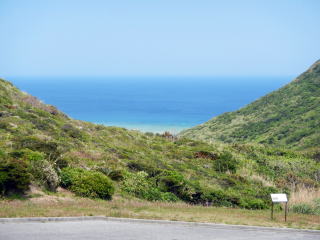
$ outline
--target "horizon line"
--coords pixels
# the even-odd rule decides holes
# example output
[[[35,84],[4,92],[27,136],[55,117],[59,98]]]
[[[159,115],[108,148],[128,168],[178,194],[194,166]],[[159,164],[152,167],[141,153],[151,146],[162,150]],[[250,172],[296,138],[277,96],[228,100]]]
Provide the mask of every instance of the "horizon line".
[[[217,78],[251,78],[249,79],[256,78],[294,78],[298,76],[293,74],[291,75],[99,75],[101,76],[93,75],[83,75],[79,76],[73,75],[59,75],[55,76],[45,75],[30,76],[20,75],[14,75],[4,76],[0,75],[1,80],[2,79],[9,80],[14,78],[16,79],[20,78],[21,79],[25,78],[28,79],[32,78],[37,79],[43,78],[50,79],[67,79],[65,78],[72,79],[83,79],[87,78],[104,79],[145,79],[149,78],[154,79],[166,79],[164,78],[171,79],[175,78],[178,79],[189,79],[200,78],[204,79]]]

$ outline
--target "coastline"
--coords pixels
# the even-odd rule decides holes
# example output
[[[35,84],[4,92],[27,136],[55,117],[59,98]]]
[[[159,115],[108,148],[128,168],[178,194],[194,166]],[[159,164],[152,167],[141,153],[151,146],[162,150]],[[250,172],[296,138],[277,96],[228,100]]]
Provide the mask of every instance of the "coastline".
[[[147,132],[151,132],[155,134],[157,133],[161,134],[167,131],[173,134],[177,134],[183,130],[192,127],[191,125],[180,125],[166,124],[168,125],[162,124],[145,124],[141,123],[141,124],[138,123],[134,124],[128,123],[100,122],[93,122],[96,124],[100,124],[105,126],[114,127],[119,127],[124,128],[130,130],[135,130],[146,133]]]

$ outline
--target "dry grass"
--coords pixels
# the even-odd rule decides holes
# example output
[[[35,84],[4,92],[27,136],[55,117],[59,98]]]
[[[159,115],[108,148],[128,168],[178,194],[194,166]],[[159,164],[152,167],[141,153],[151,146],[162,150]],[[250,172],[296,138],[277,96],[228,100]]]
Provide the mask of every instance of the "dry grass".
[[[37,194],[33,198],[25,200],[0,200],[0,217],[42,217],[81,216],[106,216],[132,218],[155,219],[161,219],[179,221],[207,222],[216,223],[234,224],[249,225],[299,228],[320,229],[320,217],[312,215],[293,214],[289,214],[288,223],[284,223],[283,212],[275,212],[275,220],[270,220],[270,210],[252,210],[210,207],[194,206],[179,202],[179,203],[150,202],[134,199],[125,199],[121,196],[117,196],[111,201],[95,200],[83,198],[78,198],[67,192],[59,192],[61,193],[46,195]]]
[[[291,205],[303,203],[311,203],[316,199],[320,199],[320,189],[317,189],[300,187],[298,190],[292,193],[289,200],[289,204]]]
[[[253,181],[261,182],[263,186],[270,187],[275,187],[275,184],[271,181],[268,180],[262,176],[260,175],[253,174],[249,175],[243,175],[245,176],[249,179]]]

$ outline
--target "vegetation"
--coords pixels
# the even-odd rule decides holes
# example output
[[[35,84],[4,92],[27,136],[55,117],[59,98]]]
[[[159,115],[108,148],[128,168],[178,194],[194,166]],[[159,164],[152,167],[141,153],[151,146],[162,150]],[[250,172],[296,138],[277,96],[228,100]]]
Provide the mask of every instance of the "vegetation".
[[[148,175],[146,172],[140,171],[142,172],[132,173],[126,173],[126,175],[122,184],[122,190],[139,198],[144,199],[151,201],[170,201],[174,202],[179,200],[172,192],[162,191],[157,187],[154,181],[152,181],[148,180]]]
[[[320,199],[316,199],[313,204],[302,203],[293,205],[291,208],[294,213],[309,214],[320,215]]]
[[[301,214],[290,211],[286,223],[284,219],[283,209],[275,209],[273,221],[270,217],[270,210],[252,210],[236,208],[216,207],[205,207],[197,205],[192,205],[181,202],[173,202],[149,201],[137,199],[130,199],[115,195],[112,200],[107,203],[103,200],[77,197],[70,193],[62,189],[58,189],[57,193],[45,194],[35,190],[32,198],[21,200],[1,200],[0,217],[45,217],[88,216],[99,216],[148,219],[159,219],[177,221],[204,222],[215,223],[249,225],[276,227],[303,228],[314,229],[320,230],[319,222],[320,218],[319,215]]]
[[[305,189],[300,189],[292,194],[289,203],[289,210],[295,213],[305,214],[318,215],[319,217],[319,222],[320,220],[320,189],[311,189],[303,188]]]
[[[20,91],[7,81],[0,79],[0,179],[1,195],[8,196],[14,193],[25,193],[31,185],[40,186],[44,191],[55,192],[60,185],[79,196],[92,198],[111,199],[114,194],[126,199],[137,198],[157,202],[184,202],[194,205],[219,206],[252,209],[267,209],[270,205],[269,193],[283,191],[290,192],[302,186],[311,189],[319,187],[320,167],[318,152],[302,152],[255,144],[232,144],[208,143],[182,137],[176,138],[167,133],[162,135],[128,130],[121,128],[104,126],[71,119],[54,107],[42,103],[34,97]]]
[[[11,193],[22,193],[29,189],[30,181],[30,176],[27,170],[27,166],[25,162],[13,159],[9,159],[7,160],[1,160],[0,165],[0,193],[3,195],[7,195]]]
[[[180,135],[184,137],[211,142],[219,141],[227,143],[259,143],[301,150],[312,149],[319,154],[320,136],[320,60],[311,66],[309,70],[302,74],[292,82],[278,90],[271,93],[265,96],[237,111],[223,114],[212,119],[205,123],[182,132]]]
[[[99,172],[86,170],[81,168],[64,168],[61,172],[61,185],[66,188],[69,189],[76,194],[80,196],[94,198],[98,198],[110,200],[114,192],[114,187],[112,181],[106,176]]]

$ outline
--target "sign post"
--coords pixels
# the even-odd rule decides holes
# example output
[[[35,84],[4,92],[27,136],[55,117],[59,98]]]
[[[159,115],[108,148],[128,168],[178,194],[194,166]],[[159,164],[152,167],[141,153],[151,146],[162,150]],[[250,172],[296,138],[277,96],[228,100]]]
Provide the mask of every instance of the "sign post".
[[[284,201],[285,205],[285,223],[287,220],[287,210],[288,212],[287,204],[288,200],[287,199],[287,195],[285,194],[271,194],[272,203],[271,212],[271,219],[273,220],[274,203],[283,203]]]
[[[287,220],[287,213],[288,211],[287,206],[287,202],[285,202],[285,223]]]

